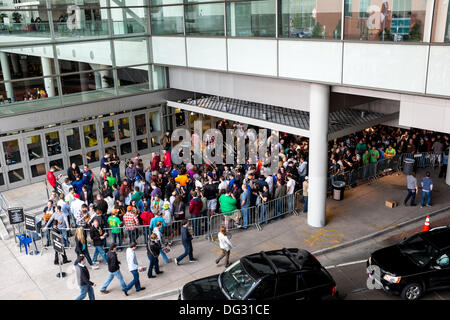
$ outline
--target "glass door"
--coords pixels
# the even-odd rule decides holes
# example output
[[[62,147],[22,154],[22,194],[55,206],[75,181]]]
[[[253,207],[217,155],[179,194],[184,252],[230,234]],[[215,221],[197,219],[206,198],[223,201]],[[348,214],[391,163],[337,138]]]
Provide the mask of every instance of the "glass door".
[[[79,126],[74,126],[69,125],[64,127],[62,131],[63,131],[63,135],[65,142],[63,146],[68,159],[68,167],[74,163],[78,165],[82,169],[85,162],[83,155],[82,145],[81,140],[81,131]]]
[[[134,121],[134,130],[135,138],[133,139],[136,143],[136,151],[142,154],[148,153],[150,145],[148,136],[150,131],[148,128],[152,128],[149,125],[148,120],[146,116],[146,112],[145,111],[133,115]]]
[[[131,141],[131,135],[132,131],[130,119],[128,116],[124,117],[125,116],[121,115],[116,117],[117,122],[119,145],[119,150],[118,156],[122,158],[124,157],[126,158],[134,156],[135,152],[136,152],[133,145]]]
[[[117,143],[118,145],[117,138],[118,137],[117,130],[117,124],[115,118],[111,117],[112,118],[102,118],[100,119],[102,130],[102,136],[104,148],[102,156],[107,152],[113,153],[117,153]]]
[[[29,178],[28,171],[24,169],[24,168],[27,163],[27,159],[28,155],[24,145],[18,135],[14,135],[16,136],[11,136],[0,139],[0,142],[4,157],[5,165],[4,171],[8,188],[13,188],[23,186],[29,183]]]
[[[82,124],[81,130],[83,138],[82,141],[84,145],[85,151],[84,155],[86,160],[86,164],[88,164],[91,168],[99,165],[100,158],[100,154],[99,149],[102,145],[99,141],[98,133],[97,129],[97,125],[95,121],[90,121]]]
[[[62,138],[64,136],[62,128],[58,128],[54,127],[43,131],[43,136],[45,143],[45,154],[47,170],[49,170],[52,165],[56,168],[55,174],[61,174],[65,175],[66,171],[69,166],[68,159],[67,155],[63,155],[63,151],[66,147]]]
[[[44,139],[42,134],[34,132],[32,134],[23,134],[23,143],[25,147],[26,151],[26,156],[23,160],[28,163],[26,166],[26,170],[27,170],[32,183],[38,182],[42,182],[46,178],[46,174],[47,170],[45,163],[45,157],[44,153],[43,144]]]

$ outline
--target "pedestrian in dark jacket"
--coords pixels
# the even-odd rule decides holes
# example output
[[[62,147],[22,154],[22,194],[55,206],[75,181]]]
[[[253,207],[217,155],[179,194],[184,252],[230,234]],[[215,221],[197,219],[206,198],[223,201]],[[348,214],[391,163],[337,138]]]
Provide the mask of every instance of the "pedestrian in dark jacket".
[[[123,279],[123,277],[120,271],[120,261],[118,260],[116,251],[117,249],[117,245],[116,243],[112,243],[110,247],[110,249],[107,254],[109,276],[99,291],[105,294],[110,293],[107,289],[108,285],[110,284],[114,277],[117,277],[123,290],[127,289],[126,288],[126,285]]]
[[[89,254],[88,247],[86,237],[86,232],[85,232],[83,227],[78,227],[75,234],[75,252],[77,256],[82,255],[84,255],[87,260],[87,261],[92,267],[93,263]],[[78,263],[76,260],[75,264]]]
[[[94,267],[92,268],[97,269],[98,269],[98,264],[97,260],[98,254],[100,254],[105,262],[107,262],[108,261],[105,253],[103,249],[104,239],[106,238],[107,234],[101,227],[99,223],[99,220],[95,219],[92,224],[90,231],[90,235],[92,240],[93,240],[93,244],[95,248],[93,259]]]
[[[137,170],[135,166],[134,166],[132,162],[131,161],[128,165],[128,166],[125,171],[125,174],[128,180],[128,183],[131,185],[133,185],[135,180],[135,178],[137,174]]]
[[[189,255],[189,262],[197,262],[198,260],[193,257],[192,238],[193,238],[188,229],[189,225],[189,220],[184,219],[182,223],[181,231],[182,239],[182,243],[185,250],[185,252],[177,258],[174,261],[176,265],[178,265],[180,261]]]
[[[90,279],[90,275],[88,270],[86,266],[86,259],[83,255],[79,255],[77,258],[78,263],[75,266],[75,268],[77,276],[77,280],[81,290],[81,294],[75,299],[78,300],[83,300],[86,296],[87,293],[88,295],[90,300],[95,300],[94,292],[93,287],[95,287],[95,283],[91,282]]]
[[[191,195],[192,199],[190,202],[189,211],[191,215],[191,218],[194,218],[193,223],[193,228],[194,236],[198,236],[200,233],[201,223],[201,219],[199,219],[203,208],[203,204],[201,200],[200,193],[195,191],[191,191]]]
[[[164,272],[159,270],[159,261],[158,259],[160,254],[161,246],[158,240],[158,238],[156,234],[152,233],[149,238],[149,240],[147,244],[147,255],[150,262],[150,263],[147,274],[148,278],[152,278],[156,277],[152,274],[153,267],[155,269],[155,273],[160,274]]]

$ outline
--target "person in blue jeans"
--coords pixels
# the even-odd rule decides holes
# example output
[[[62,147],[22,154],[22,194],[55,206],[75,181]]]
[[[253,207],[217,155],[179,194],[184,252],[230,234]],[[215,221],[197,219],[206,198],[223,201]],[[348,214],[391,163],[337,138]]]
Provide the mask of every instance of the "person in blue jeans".
[[[269,199],[269,194],[267,185],[264,185],[263,190],[264,191],[260,192],[259,197],[261,198],[261,202],[259,219],[258,223],[260,224],[263,222],[268,223],[268,206],[267,202],[271,199]]]
[[[75,266],[75,270],[77,275],[77,279],[81,292],[79,296],[74,300],[83,300],[88,294],[90,300],[95,300],[94,292],[93,287],[95,287],[95,283],[91,282],[89,272],[86,266],[86,259],[83,255],[79,255],[77,258],[78,263]]]
[[[427,197],[427,202],[426,206],[431,206],[432,191],[433,187],[433,182],[430,176],[431,176],[430,172],[428,170],[426,173],[426,177],[422,178],[421,184],[422,188],[421,209],[424,205],[425,200]]]
[[[152,278],[156,277],[152,274],[154,268],[157,275],[162,273],[164,272],[159,270],[159,262],[158,258],[161,251],[161,246],[158,240],[158,236],[154,233],[152,233],[147,244],[147,256],[150,262],[150,263],[147,274],[148,278]]]
[[[128,292],[134,285],[135,287],[137,292],[144,290],[145,290],[145,287],[141,287],[139,279],[139,271],[143,271],[146,269],[144,268],[139,266],[135,252],[137,246],[136,242],[132,242],[129,247],[126,251],[126,255],[128,267],[129,271],[131,272],[133,276],[133,280],[129,283],[123,291],[126,296],[128,296]]]
[[[181,230],[182,242],[185,252],[175,259],[174,262],[178,266],[179,262],[187,256],[189,256],[189,262],[197,262],[197,258],[196,260],[193,255],[192,238],[193,238],[188,229],[189,225],[189,220],[185,219],[184,221],[183,219]]]
[[[243,219],[243,229],[247,229],[249,221],[248,213],[248,209],[250,205],[251,199],[251,192],[248,190],[246,182],[242,186],[242,188],[243,192],[240,197],[241,205],[241,211]]]
[[[97,259],[99,254],[101,255],[105,263],[108,261],[105,253],[103,247],[104,243],[104,239],[107,237],[107,233],[100,227],[98,219],[94,219],[92,223],[92,224],[90,232],[91,239],[93,240],[93,244],[95,248],[94,254],[92,260],[94,264],[93,268],[98,269],[98,264]]]
[[[118,244],[115,243],[111,244],[110,249],[107,255],[108,261],[108,267],[109,275],[107,279],[102,286],[100,290],[100,292],[106,294],[110,292],[107,289],[108,285],[109,285],[115,276],[118,279],[123,291],[127,288],[122,275],[120,271],[120,261],[118,261],[116,250],[117,250],[117,245]]]
[[[415,172],[411,172],[408,176],[407,174],[407,186],[408,192],[407,196],[404,201],[404,205],[407,205],[408,200],[411,199],[411,201],[410,205],[412,206],[416,206],[415,202],[415,198],[418,191],[417,181]]]

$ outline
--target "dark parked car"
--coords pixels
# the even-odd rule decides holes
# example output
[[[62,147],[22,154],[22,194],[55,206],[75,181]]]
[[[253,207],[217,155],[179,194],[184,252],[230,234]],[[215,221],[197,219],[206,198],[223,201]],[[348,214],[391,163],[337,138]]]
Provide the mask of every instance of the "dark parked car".
[[[416,234],[402,241],[398,244],[381,249],[373,252],[367,262],[369,277],[381,287],[384,291],[399,295],[403,298],[409,300],[415,300],[421,297],[424,292],[433,290],[450,288],[450,227],[446,226],[433,229],[429,231]]]
[[[282,249],[272,251],[255,253],[244,257],[234,263],[221,274],[208,277],[187,283],[182,289],[179,299],[186,300],[265,300],[282,299],[313,300],[333,298],[336,292],[336,284],[331,276],[314,256],[304,249]]]

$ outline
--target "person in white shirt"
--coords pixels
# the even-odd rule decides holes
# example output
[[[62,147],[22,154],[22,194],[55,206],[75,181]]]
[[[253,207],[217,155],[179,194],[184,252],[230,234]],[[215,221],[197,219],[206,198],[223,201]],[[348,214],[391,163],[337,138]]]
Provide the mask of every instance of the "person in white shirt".
[[[221,189],[222,191],[222,189],[226,191],[228,187],[228,183],[222,175],[220,178],[221,183],[220,181],[218,188],[219,190],[219,194]]]
[[[267,184],[269,189],[269,193],[272,195],[273,195],[273,191],[274,181],[272,175],[271,175],[267,172],[263,175],[266,177],[265,181]]]
[[[145,271],[145,267],[139,267],[135,251],[137,247],[137,246],[136,242],[131,242],[129,248],[127,248],[126,253],[126,257],[129,271],[131,272],[133,276],[133,280],[129,283],[123,291],[126,295],[128,295],[128,291],[134,286],[135,286],[137,292],[141,291],[145,289],[145,287],[141,287],[139,279],[139,272],[141,271]]]
[[[66,196],[70,193],[70,189],[72,186],[69,179],[67,177],[64,182],[64,183],[61,184],[61,187],[63,191],[64,195],[65,196]]]
[[[286,193],[288,197],[287,201],[288,203],[288,210],[289,212],[293,211],[294,207],[294,195],[293,197],[295,186],[295,181],[291,175],[287,175],[288,181],[287,185],[287,189]],[[293,196],[288,196],[291,195]]]
[[[80,216],[82,208],[82,206],[84,203],[83,201],[79,199],[79,195],[77,194],[74,195],[75,200],[73,200],[70,204],[70,211],[75,218],[76,216],[76,218]]]
[[[218,232],[219,245],[222,251],[221,255],[216,259],[215,263],[217,264],[219,263],[221,259],[225,257],[225,267],[231,266],[230,265],[229,258],[231,250],[233,246],[226,233],[226,227],[222,226],[219,233]]]

